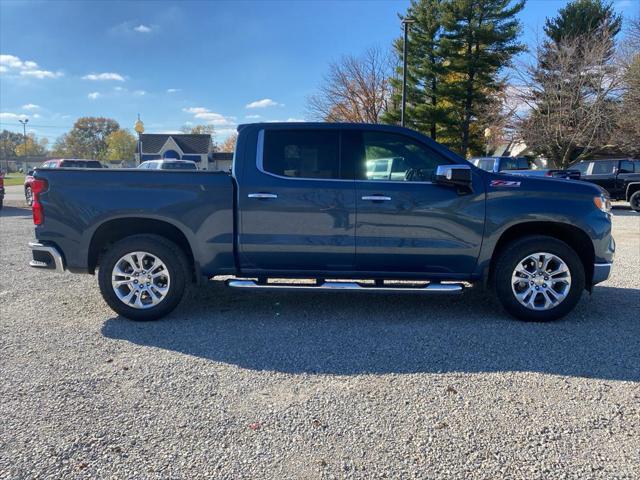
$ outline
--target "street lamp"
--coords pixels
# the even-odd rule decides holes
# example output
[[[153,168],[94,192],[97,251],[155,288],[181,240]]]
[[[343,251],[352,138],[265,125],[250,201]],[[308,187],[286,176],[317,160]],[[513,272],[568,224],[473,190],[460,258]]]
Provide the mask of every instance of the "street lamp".
[[[29,121],[30,120],[27,118],[23,119],[19,119],[19,122],[22,124],[23,128],[23,143],[24,149],[23,154],[25,158],[24,159],[24,172],[26,175],[28,171],[27,154],[27,144],[26,129],[26,125]]]
[[[403,57],[403,79],[402,94],[401,117],[401,126],[405,127],[406,92],[407,61],[407,50],[408,34],[409,28],[411,24],[415,23],[415,20],[410,18],[403,18],[402,22],[404,30]]]

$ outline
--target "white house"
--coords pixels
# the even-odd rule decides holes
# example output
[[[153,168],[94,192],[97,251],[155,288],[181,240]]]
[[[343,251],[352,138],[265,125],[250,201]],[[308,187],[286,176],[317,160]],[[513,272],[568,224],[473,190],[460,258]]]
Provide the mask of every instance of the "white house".
[[[140,141],[137,145],[135,157],[137,166],[144,161],[150,160],[169,159],[189,160],[195,162],[198,168],[204,170],[218,170],[212,160],[213,147],[211,136],[207,134],[140,134]]]

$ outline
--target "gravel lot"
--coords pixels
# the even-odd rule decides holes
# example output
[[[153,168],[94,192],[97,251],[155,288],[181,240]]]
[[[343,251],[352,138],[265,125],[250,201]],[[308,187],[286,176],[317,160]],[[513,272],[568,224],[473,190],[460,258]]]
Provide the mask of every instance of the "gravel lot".
[[[553,324],[526,324],[511,320],[479,292],[472,290],[457,298],[386,295],[233,292],[216,283],[194,290],[171,316],[161,322],[138,324],[114,316],[101,300],[95,277],[39,272],[29,268],[26,244],[33,234],[29,212],[8,206],[0,218],[0,478],[417,478],[640,478],[640,216],[625,208],[616,208],[614,222],[618,251],[613,277],[580,303],[569,317]]]

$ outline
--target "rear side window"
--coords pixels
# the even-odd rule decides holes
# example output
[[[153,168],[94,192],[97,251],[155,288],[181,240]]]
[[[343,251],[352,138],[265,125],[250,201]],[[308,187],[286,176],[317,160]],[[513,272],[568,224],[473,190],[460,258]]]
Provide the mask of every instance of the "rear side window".
[[[493,171],[494,163],[495,165],[495,160],[493,159],[481,159],[477,161],[476,166],[481,169],[484,170],[489,171]]]
[[[569,170],[575,170],[579,171],[582,175],[586,175],[591,162],[579,162],[569,167]]]
[[[295,178],[328,179],[340,179],[339,142],[339,132],[331,130],[265,130],[263,161],[262,167],[266,172],[281,176]]]
[[[620,162],[620,166],[619,173],[634,173],[634,165],[632,161],[625,160]]]
[[[605,174],[613,174],[617,163],[614,159],[609,161],[598,161],[594,162],[593,170],[592,171],[592,175]]]

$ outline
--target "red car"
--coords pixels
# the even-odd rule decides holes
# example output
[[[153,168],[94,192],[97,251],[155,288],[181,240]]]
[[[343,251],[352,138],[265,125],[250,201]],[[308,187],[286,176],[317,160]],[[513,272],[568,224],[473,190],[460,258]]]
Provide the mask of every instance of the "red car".
[[[52,168],[79,168],[83,169],[96,168],[103,168],[102,164],[96,160],[72,159],[55,159],[51,160],[48,160],[38,167],[39,169]],[[33,202],[33,194],[31,185],[33,181],[33,170],[30,170],[25,178],[24,185],[24,189],[26,202],[30,207]]]
[[[4,188],[4,175],[1,171],[0,173],[0,210],[2,209],[4,196],[5,191]]]

